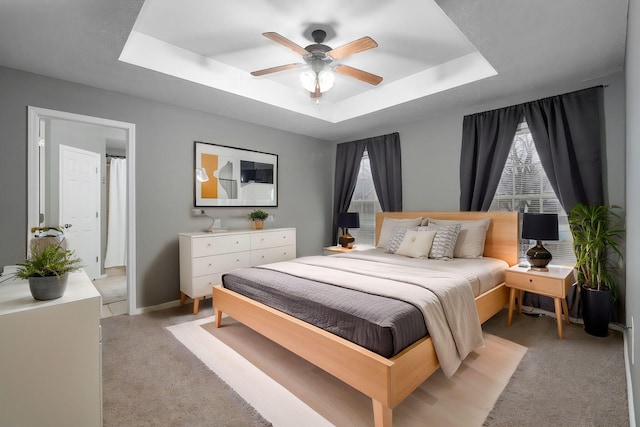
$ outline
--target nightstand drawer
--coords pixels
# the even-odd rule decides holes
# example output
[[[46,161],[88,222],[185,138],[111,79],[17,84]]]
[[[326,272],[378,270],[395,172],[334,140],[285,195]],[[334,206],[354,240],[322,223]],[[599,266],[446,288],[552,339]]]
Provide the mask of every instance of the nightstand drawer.
[[[536,293],[548,294],[556,288],[558,296],[562,296],[562,281],[550,278],[512,273],[507,276],[507,286],[512,285],[522,290],[530,291]]]
[[[516,271],[512,268],[506,272],[506,285],[510,287],[514,287],[521,290],[528,291],[539,294],[554,297],[564,298],[573,282],[573,276],[568,268],[557,273],[554,269],[549,273],[539,273],[526,271]]]

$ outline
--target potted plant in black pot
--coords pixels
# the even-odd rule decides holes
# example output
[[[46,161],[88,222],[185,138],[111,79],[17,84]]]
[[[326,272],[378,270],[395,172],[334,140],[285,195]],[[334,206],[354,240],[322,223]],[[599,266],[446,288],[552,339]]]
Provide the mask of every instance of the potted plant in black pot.
[[[574,241],[574,250],[576,257],[577,280],[581,287],[582,312],[585,330],[589,334],[602,337],[607,336],[612,304],[616,299],[616,262],[623,259],[621,244],[624,233],[622,218],[618,212],[620,208],[615,206],[577,204],[569,213],[569,222]]]
[[[49,300],[59,298],[64,294],[66,288],[68,273],[79,270],[80,268],[81,259],[75,257],[74,252],[65,248],[59,243],[52,243],[45,245],[31,245],[30,252],[30,256],[22,263],[18,265],[15,276],[22,279],[28,280],[31,293],[34,298],[38,300]]]

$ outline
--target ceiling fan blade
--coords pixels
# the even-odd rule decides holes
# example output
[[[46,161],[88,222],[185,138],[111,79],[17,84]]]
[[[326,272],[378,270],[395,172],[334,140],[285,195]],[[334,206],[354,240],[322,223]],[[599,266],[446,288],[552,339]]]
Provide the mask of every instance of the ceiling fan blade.
[[[305,49],[297,44],[275,32],[266,32],[261,34],[266,37],[288,48],[301,55],[307,55],[309,52]]]
[[[384,79],[381,77],[373,74],[362,70],[345,65],[338,65],[335,69],[336,72],[340,74],[354,78],[373,85],[377,85]]]
[[[328,55],[335,59],[340,59],[354,54],[360,52],[377,47],[378,45],[371,37],[366,36],[359,39],[334,49],[328,52]]]
[[[294,64],[290,64],[273,67],[256,71],[251,72],[251,75],[256,76],[261,76],[263,75],[297,68],[303,64],[297,63],[292,63]]]

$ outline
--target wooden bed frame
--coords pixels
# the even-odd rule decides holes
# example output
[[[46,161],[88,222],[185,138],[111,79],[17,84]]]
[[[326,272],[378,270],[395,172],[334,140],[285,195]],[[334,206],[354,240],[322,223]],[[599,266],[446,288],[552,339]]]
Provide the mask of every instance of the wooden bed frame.
[[[425,337],[391,358],[386,358],[344,339],[298,319],[219,286],[214,286],[213,291],[213,302],[216,325],[221,326],[223,312],[358,390],[372,399],[375,427],[388,427],[392,426],[392,410],[434,372],[440,366],[430,337]],[[380,234],[383,218],[425,218],[471,220],[491,218],[491,224],[487,233],[484,255],[505,260],[510,266],[517,263],[519,235],[518,214],[514,212],[394,212],[377,214],[376,219],[376,237]],[[508,302],[508,290],[503,283],[476,298],[480,322],[484,322],[500,311]]]

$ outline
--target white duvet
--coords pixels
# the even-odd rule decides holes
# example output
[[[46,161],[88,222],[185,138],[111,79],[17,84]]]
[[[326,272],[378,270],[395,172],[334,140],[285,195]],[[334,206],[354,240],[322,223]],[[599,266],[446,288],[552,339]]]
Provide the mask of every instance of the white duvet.
[[[344,255],[303,257],[293,260],[259,266],[288,274],[334,285],[401,300],[420,308],[422,312],[439,361],[444,374],[449,377],[455,373],[464,358],[474,349],[484,345],[478,315],[471,284],[465,276],[445,271],[439,271],[413,266],[401,265],[368,258],[365,253]]]

